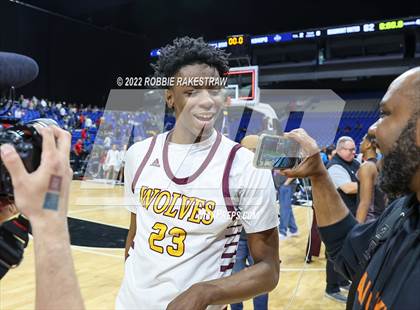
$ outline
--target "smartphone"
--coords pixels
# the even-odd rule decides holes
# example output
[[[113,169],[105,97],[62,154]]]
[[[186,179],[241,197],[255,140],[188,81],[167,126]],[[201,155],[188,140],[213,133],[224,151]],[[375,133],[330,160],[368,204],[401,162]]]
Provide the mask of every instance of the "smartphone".
[[[283,136],[272,135],[266,134],[262,134],[259,138],[256,151],[254,157],[254,165],[256,168],[269,169],[287,169],[296,167],[302,160],[300,145],[296,142]]]

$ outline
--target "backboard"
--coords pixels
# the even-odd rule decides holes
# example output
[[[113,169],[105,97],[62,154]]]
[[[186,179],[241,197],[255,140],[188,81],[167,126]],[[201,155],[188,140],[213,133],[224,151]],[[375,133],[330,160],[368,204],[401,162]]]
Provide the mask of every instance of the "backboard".
[[[235,67],[230,69],[228,75],[228,79],[226,87],[232,100],[232,105],[245,102],[248,105],[253,105],[259,102],[258,75],[258,66],[248,66],[244,67]]]

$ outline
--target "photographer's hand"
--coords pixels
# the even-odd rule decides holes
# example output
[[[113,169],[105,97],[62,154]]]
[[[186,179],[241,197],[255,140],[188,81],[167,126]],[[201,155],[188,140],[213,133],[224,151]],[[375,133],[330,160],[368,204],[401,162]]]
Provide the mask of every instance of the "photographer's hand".
[[[69,133],[55,126],[37,129],[43,138],[41,162],[37,170],[32,173],[27,172],[18,154],[12,146],[6,144],[1,146],[1,158],[11,175],[14,192],[15,203],[18,209],[28,218],[31,223],[34,239],[36,271],[36,309],[83,309],[84,306],[74,269],[67,225],[67,214],[69,189],[72,176],[72,171],[69,164],[71,137]]]
[[[3,161],[11,176],[14,190],[14,195],[15,203],[18,208],[31,222],[35,226],[46,221],[66,221],[69,188],[72,176],[72,173],[69,162],[70,142],[71,137],[69,133],[63,130],[53,126],[53,127],[41,128],[37,129],[43,138],[42,147],[41,163],[37,170],[32,173],[28,173],[25,168],[22,161],[13,146],[6,144],[1,146],[1,156]]]

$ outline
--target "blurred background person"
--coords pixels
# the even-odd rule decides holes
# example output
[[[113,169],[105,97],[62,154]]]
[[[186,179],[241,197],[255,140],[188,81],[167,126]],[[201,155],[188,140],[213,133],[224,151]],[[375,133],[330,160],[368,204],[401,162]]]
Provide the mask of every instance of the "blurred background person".
[[[119,171],[117,177],[117,179],[121,185],[124,181],[124,170],[125,160],[125,156],[127,149],[127,145],[125,144],[121,150],[119,152],[119,162],[120,166]]]
[[[356,218],[359,223],[363,223],[372,221],[380,216],[386,207],[386,196],[377,184],[377,179],[379,171],[377,160],[377,146],[375,136],[368,133],[364,137],[360,145],[360,149],[363,156],[364,161],[357,173],[358,181],[359,179],[358,194],[358,199],[359,201],[356,214]]]
[[[358,181],[356,175],[356,174],[361,164],[355,159],[356,149],[354,140],[351,137],[343,136],[338,139],[336,149],[336,153],[329,162],[327,166],[328,172],[336,188],[347,207],[354,216],[356,215],[357,205]],[[336,301],[344,303],[347,301],[347,297],[341,293],[341,288],[348,292],[351,283],[334,270],[334,265],[326,254],[327,259],[326,268],[326,295],[327,297]]]
[[[111,148],[112,149],[108,150],[105,161],[104,166],[106,173],[106,179],[113,179],[116,173],[118,173],[119,169],[119,150],[118,152],[117,147],[114,143]]]
[[[83,143],[82,139],[78,139],[76,143],[73,148],[73,151],[75,160],[73,169],[76,171],[78,171],[81,167],[81,162],[83,155],[84,151],[83,147]]]
[[[298,230],[292,208],[292,202],[293,194],[296,189],[296,185],[293,178],[288,178],[283,175],[280,181],[280,186],[278,190],[279,203],[280,207],[280,213],[279,236],[280,240],[285,240],[289,236],[295,237],[299,235]]]

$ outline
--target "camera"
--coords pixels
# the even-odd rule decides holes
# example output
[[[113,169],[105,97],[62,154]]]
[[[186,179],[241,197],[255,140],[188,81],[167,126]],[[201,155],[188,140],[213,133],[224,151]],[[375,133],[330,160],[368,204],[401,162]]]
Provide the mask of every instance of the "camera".
[[[4,122],[0,131],[0,145],[7,143],[13,145],[20,157],[26,169],[30,173],[36,170],[40,164],[42,148],[42,138],[38,133],[37,128],[42,127],[47,127],[53,125],[59,126],[53,119],[36,119],[27,123],[10,126]],[[24,248],[27,246],[31,229],[29,221],[24,216],[20,215],[16,218],[14,218],[0,225],[0,279],[6,274],[9,269],[17,267],[23,258]],[[10,175],[2,162],[0,162],[0,199],[6,200],[11,203],[14,200],[13,187]]]
[[[24,124],[19,124],[9,127],[5,124],[3,124],[3,128],[0,129],[0,145],[7,143],[13,145],[22,160],[26,170],[30,173],[36,170],[40,164],[42,147],[42,138],[37,131],[36,127],[47,127],[53,125],[59,126],[54,120],[50,119],[40,118],[41,119],[36,119]],[[10,175],[2,162],[0,164],[0,198],[5,197],[13,201],[13,188]]]

